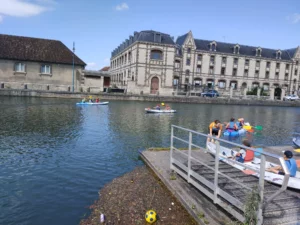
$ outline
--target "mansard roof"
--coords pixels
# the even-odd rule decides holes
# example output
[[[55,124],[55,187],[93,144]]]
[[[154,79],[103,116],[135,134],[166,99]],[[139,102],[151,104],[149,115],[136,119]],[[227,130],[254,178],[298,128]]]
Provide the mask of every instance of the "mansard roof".
[[[213,52],[232,54],[233,54],[233,48],[238,44],[234,43],[228,43],[216,41],[216,51]],[[250,46],[244,45],[240,45],[239,43],[239,55],[251,56],[252,57],[256,56],[256,51],[259,47]],[[197,50],[210,51],[210,44],[214,41],[212,40],[211,40],[194,39],[197,49]],[[279,49],[275,49],[261,48],[261,57],[264,58],[276,59],[276,54],[278,50]],[[297,48],[294,48],[286,50],[281,50],[281,59],[286,60],[291,60],[296,52]],[[177,44],[182,46],[188,34],[186,34],[177,38],[176,43]]]
[[[54,40],[27,37],[8,35],[0,34],[0,59],[5,59],[25,61],[46,62],[51,63],[64,64],[68,64],[72,65],[73,61],[73,52],[68,48],[60,41]],[[86,65],[80,58],[75,55],[74,60],[75,65],[79,65],[84,66]]]
[[[111,56],[113,57],[124,50],[125,49],[132,44],[139,41],[142,42],[147,42],[163,44],[175,45],[175,43],[170,35],[168,34],[163,33],[151,30],[144,30],[146,31],[134,32],[134,35],[129,37],[129,39],[127,39],[113,51]]]

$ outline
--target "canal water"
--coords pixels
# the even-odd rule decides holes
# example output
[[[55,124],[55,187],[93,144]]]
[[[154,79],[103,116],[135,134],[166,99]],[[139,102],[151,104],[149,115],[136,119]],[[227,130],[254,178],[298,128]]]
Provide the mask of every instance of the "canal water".
[[[252,134],[253,143],[258,146],[263,145],[291,145],[292,136],[300,134],[300,108],[240,106],[204,104],[192,104],[174,103],[170,104],[179,113],[171,115],[153,115],[144,113],[144,108],[155,104],[150,102],[118,101],[112,101],[106,106],[75,106],[76,100],[59,99],[0,97],[0,224],[24,224],[28,225],[53,224],[76,224],[90,212],[88,208],[98,197],[98,192],[106,183],[144,163],[139,158],[139,150],[143,150],[149,147],[168,147],[170,143],[170,131],[171,123],[201,132],[207,132],[207,128],[210,122],[216,119],[223,121],[228,121],[230,117],[243,117],[253,124],[263,126],[263,131]]]

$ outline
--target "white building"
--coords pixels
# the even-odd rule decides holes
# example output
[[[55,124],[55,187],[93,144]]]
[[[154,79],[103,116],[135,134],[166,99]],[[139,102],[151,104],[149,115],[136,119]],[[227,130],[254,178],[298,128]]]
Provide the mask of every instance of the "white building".
[[[229,87],[233,87],[236,91],[246,88],[250,89],[258,86],[263,87],[266,92],[271,87],[278,87],[287,89],[287,91],[292,92],[300,89],[299,75],[300,47],[284,50],[263,48],[258,46],[254,47],[237,44],[223,43],[223,42],[194,39],[191,31],[183,36],[178,37],[175,43],[170,35],[154,31],[142,31],[136,32],[122,43],[119,47],[112,52],[111,63],[111,71],[112,84],[120,88],[124,88],[128,92],[138,94],[142,93],[149,94],[155,94],[170,95],[178,93],[191,91],[200,92],[203,87],[212,87],[216,88],[220,91],[228,91]]]

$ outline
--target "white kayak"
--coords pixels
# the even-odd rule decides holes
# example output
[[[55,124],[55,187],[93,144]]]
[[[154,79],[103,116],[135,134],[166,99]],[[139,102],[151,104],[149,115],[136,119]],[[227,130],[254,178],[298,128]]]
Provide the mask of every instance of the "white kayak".
[[[99,103],[95,102],[78,102],[80,103],[76,103],[76,105],[106,105],[110,102],[97,102]]]
[[[282,185],[282,184],[284,177],[283,175],[276,174],[271,172],[265,171],[265,180],[271,183]],[[250,172],[251,175],[258,177],[260,176],[259,172],[255,172],[260,170],[260,164],[261,160],[260,159],[255,157],[253,161],[242,163],[245,164],[251,168],[252,168],[257,171]],[[288,187],[300,190],[300,173],[298,170],[295,177],[291,177],[289,178]],[[248,171],[252,169],[245,168],[240,164],[239,164],[234,161],[226,159],[220,157],[220,160],[242,171],[246,170]],[[231,157],[237,153],[237,151],[224,147],[220,146],[220,152],[219,154],[226,157]],[[216,146],[213,142],[208,142],[207,144],[207,148],[209,152],[215,154],[216,150]],[[267,161],[266,162],[266,168],[277,166],[278,165]]]
[[[295,138],[297,137],[293,138],[293,143],[298,147],[300,147],[300,138]]]
[[[146,113],[176,113],[176,110],[171,110],[173,109],[169,110],[161,110],[163,109],[159,110],[155,109],[145,108]]]

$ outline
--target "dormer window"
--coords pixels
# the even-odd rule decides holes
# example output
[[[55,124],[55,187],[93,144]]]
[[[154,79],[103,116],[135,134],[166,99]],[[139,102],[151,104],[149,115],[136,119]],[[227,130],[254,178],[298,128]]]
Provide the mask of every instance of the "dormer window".
[[[261,57],[262,49],[260,47],[256,49],[256,56]]]
[[[191,48],[188,48],[187,51],[188,54],[192,53],[191,52]]]
[[[212,51],[216,51],[216,45],[217,45],[215,41],[214,40],[211,44],[210,42],[210,50]]]
[[[276,59],[281,59],[281,51],[279,49],[276,53]]]
[[[239,54],[239,53],[240,46],[239,45],[235,45],[234,48],[233,54],[234,53],[235,54]]]

